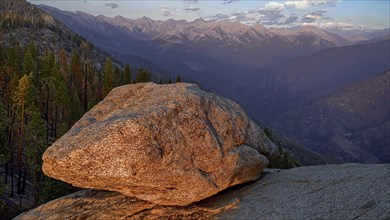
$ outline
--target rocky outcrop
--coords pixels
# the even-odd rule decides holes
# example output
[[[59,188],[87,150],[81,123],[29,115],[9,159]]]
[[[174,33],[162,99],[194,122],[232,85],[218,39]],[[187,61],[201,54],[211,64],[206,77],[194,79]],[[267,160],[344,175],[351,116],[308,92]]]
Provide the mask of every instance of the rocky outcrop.
[[[262,171],[268,163],[268,159],[276,156],[278,152],[277,148],[254,123],[237,104],[229,100],[204,91],[195,85],[182,83],[165,85],[159,85],[152,83],[146,83],[119,87],[112,90],[106,98],[87,113],[60,139],[47,149],[43,156],[43,171],[47,175],[83,188],[91,188],[115,191],[160,205],[186,205],[208,197],[234,185],[254,180],[260,177]]]
[[[126,197],[116,192],[111,192],[91,190],[84,190],[53,201],[20,215],[15,219],[210,219],[214,218],[223,219],[390,219],[390,164],[373,165],[349,164],[343,165],[329,165],[295,168],[288,170],[274,170],[265,172],[263,177],[257,181],[233,187],[200,202],[187,206],[159,206],[131,197]]]

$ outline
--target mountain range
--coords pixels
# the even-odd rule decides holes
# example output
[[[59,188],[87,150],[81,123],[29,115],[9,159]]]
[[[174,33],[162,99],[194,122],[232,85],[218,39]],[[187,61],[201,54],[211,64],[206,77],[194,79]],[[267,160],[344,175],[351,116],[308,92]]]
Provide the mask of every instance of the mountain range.
[[[206,89],[228,97],[240,103],[252,118],[266,127],[270,127],[277,133],[339,162],[388,162],[390,120],[389,115],[390,110],[388,93],[388,71],[390,67],[390,44],[388,30],[376,31],[351,37],[346,34],[340,35],[313,27],[275,28],[267,28],[261,25],[248,26],[237,22],[196,20],[191,22],[180,20],[155,21],[149,18],[130,19],[118,16],[112,18],[101,15],[95,16],[80,12],[69,12],[46,6],[40,6],[68,27],[108,52],[114,57],[137,68],[150,65],[153,72],[165,76],[181,75],[186,82],[196,82]],[[372,100],[370,105],[367,100]]]

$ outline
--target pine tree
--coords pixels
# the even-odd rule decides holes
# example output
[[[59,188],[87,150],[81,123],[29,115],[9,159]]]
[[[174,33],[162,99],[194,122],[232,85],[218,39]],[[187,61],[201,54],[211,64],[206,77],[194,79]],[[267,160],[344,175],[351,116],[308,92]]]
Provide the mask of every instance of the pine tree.
[[[68,111],[70,99],[68,93],[68,89],[65,82],[62,77],[56,76],[55,84],[55,88],[56,88],[53,92],[54,115],[53,123],[54,131],[54,138],[57,139],[58,135],[58,125],[61,125],[65,119],[66,115]]]
[[[35,67],[35,64],[32,52],[31,50],[27,49],[24,56],[23,68],[23,72],[24,74],[28,74],[33,71],[34,71]]]
[[[142,69],[138,69],[136,76],[136,82],[139,83],[146,82],[150,82],[151,80],[151,74],[148,69],[144,69],[140,68]]]
[[[85,61],[84,62],[84,69],[83,67],[84,74],[84,78],[83,95],[83,103],[84,113],[87,112],[88,108],[88,94],[89,84],[92,73],[92,66],[88,59]]]
[[[72,93],[75,92],[81,93],[80,92],[81,88],[82,90],[83,78],[83,71],[79,56],[76,50],[74,50],[74,51],[71,58],[70,69],[70,75],[68,83],[68,87]]]
[[[122,83],[124,84],[122,85],[131,84],[132,82],[132,75],[130,67],[128,64],[126,64],[124,70]]]
[[[26,113],[30,113],[35,106],[34,105],[36,97],[34,90],[35,90],[34,86],[31,81],[31,77],[32,73],[29,75],[24,75],[19,81],[19,83],[15,93],[14,99],[15,107],[18,113],[20,126],[19,127],[19,135],[18,140],[19,138],[18,149],[18,184],[17,182],[18,194],[23,192],[22,185],[26,179],[24,174],[24,179],[22,183],[22,169],[27,170],[22,157],[24,149],[23,145],[25,137],[25,121]]]
[[[169,76],[168,80],[168,84],[171,84],[172,82],[172,80],[170,76]]]
[[[43,101],[45,108],[44,113],[44,117],[46,122],[47,130],[47,141],[49,141],[49,133],[51,122],[53,107],[53,93],[54,95],[57,89],[56,85],[57,77],[58,79],[60,74],[59,72],[59,68],[57,64],[55,62],[54,55],[53,53],[49,53],[43,60],[42,76],[41,81],[42,88],[41,89],[41,97]]]
[[[10,155],[10,151],[8,145],[6,130],[7,128],[8,120],[5,109],[3,108],[3,104],[0,100],[0,165],[2,165],[8,161]]]
[[[178,75],[176,78],[176,82],[179,83],[177,82],[182,82],[181,77]]]
[[[64,48],[61,48],[59,56],[60,73],[62,78],[67,82],[69,81],[68,67],[66,52],[65,52]]]
[[[70,103],[69,108],[70,114],[69,112],[68,127],[69,129],[75,123],[82,117],[83,113],[83,109],[79,98],[77,94],[78,93],[73,93]]]
[[[122,81],[121,81],[123,73],[119,68],[120,67],[116,66],[114,68],[114,87],[116,87],[120,85],[122,85]]]
[[[46,134],[46,125],[45,120],[42,119],[41,114],[37,111],[33,111],[31,116],[31,120],[28,126],[28,132],[26,144],[26,155],[28,164],[32,174],[32,182],[35,188],[35,191],[38,192],[39,189],[37,177],[43,175],[41,169],[42,163],[42,156],[47,147]],[[38,203],[37,202],[37,197],[38,193],[37,192],[35,195],[34,204]]]
[[[114,84],[115,82],[113,69],[112,65],[112,61],[110,58],[106,58],[106,61],[104,66],[103,81],[103,95],[104,97],[114,88]]]

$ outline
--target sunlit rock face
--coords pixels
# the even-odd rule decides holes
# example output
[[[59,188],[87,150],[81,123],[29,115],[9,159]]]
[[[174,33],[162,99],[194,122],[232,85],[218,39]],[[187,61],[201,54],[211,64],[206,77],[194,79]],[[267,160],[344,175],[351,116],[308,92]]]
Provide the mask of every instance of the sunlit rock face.
[[[164,85],[146,83],[118,87],[111,91],[105,99],[88,112],[60,139],[47,149],[43,156],[43,171],[47,175],[83,188],[91,188],[115,191],[160,205],[186,205],[206,198],[230,186],[254,180],[260,177],[262,171],[268,163],[268,158],[274,158],[278,153],[277,148],[254,123],[237,104],[232,101],[202,90],[197,85],[181,83]]]

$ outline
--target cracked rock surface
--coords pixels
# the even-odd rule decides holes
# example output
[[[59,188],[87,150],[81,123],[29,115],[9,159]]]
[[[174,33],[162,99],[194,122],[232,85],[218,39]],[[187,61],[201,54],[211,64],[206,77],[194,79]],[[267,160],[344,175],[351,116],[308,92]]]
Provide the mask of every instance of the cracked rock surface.
[[[236,220],[261,219],[359,219],[363,220],[370,219],[382,220],[390,219],[390,164],[367,165],[359,164],[343,164],[293,168],[289,170],[267,170],[261,179],[229,188],[216,195],[196,203],[186,206],[160,206],[132,197],[127,197],[116,192],[111,192],[95,190],[85,190],[66,196],[43,205],[35,209],[19,215],[16,219],[67,219],[71,220],[82,219],[217,219],[232,219]]]
[[[84,115],[66,134],[47,149],[43,156],[43,170],[46,175],[72,184],[77,187],[116,191],[122,194],[161,205],[177,205],[184,206],[211,196],[231,186],[258,179],[262,171],[268,163],[268,159],[277,156],[279,150],[265,135],[262,131],[245,113],[240,106],[232,101],[204,91],[195,85],[182,83],[163,85],[144,83],[119,87],[112,90],[105,99]]]

